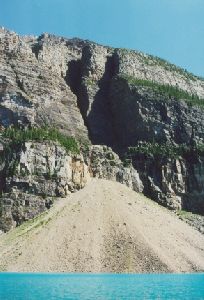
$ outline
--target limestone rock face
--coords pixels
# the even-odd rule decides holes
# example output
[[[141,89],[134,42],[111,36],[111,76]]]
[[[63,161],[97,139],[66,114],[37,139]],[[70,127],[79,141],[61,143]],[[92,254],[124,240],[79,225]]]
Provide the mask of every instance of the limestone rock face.
[[[197,94],[200,98],[204,98],[204,81],[188,73],[172,64],[169,63],[159,58],[139,52],[126,50],[127,49],[118,49],[117,52],[117,58],[119,63],[118,70],[118,74],[126,74],[134,77],[140,79],[148,80],[156,82],[161,84],[165,84],[177,87],[190,93],[191,94]]]
[[[37,215],[51,205],[56,196],[62,197],[83,187],[90,176],[109,179],[121,182],[139,192],[143,191],[146,195],[158,202],[173,209],[186,209],[204,214],[204,155],[198,155],[194,158],[188,157],[171,158],[136,156],[130,161],[122,161],[128,148],[142,142],[177,145],[185,144],[190,145],[204,143],[204,115],[203,111],[204,87],[204,80],[193,75],[161,59],[135,51],[105,47],[89,41],[85,41],[75,38],[69,39],[45,33],[38,37],[32,36],[22,36],[0,27],[0,132],[9,126],[24,127],[54,127],[66,135],[75,137],[83,143],[88,141],[92,145],[87,153],[78,156],[68,155],[64,149],[56,144],[47,142],[39,143],[26,143],[23,148],[14,150],[6,160],[3,156],[4,146],[0,138],[0,192],[2,192],[0,212],[4,217],[4,222],[0,226],[6,230],[21,223],[25,220]],[[183,97],[177,98],[154,88],[150,85],[141,84],[143,80],[167,87],[173,87],[183,92]],[[197,100],[189,102],[185,93]]]
[[[56,127],[68,135],[73,135],[81,139],[88,140],[88,134],[93,144],[103,144],[113,147],[116,143],[118,147],[133,145],[138,141],[155,139],[161,141],[172,140],[178,143],[189,140],[193,130],[198,139],[203,139],[203,127],[204,122],[202,110],[196,106],[191,107],[184,101],[179,101],[175,99],[169,99],[164,95],[157,94],[150,88],[132,86],[122,75],[169,85],[179,88],[191,94],[204,98],[204,81],[160,59],[138,52],[101,46],[90,42],[77,39],[67,39],[48,34],[43,34],[38,37],[27,36],[22,37],[5,29],[0,29],[0,36],[0,125],[6,127],[12,124],[26,126],[26,125],[39,126],[47,125]]]
[[[96,146],[92,146],[88,154],[87,161],[92,176],[98,178],[106,179],[119,182],[126,185],[137,192],[142,192],[144,187],[138,173],[131,165],[127,166],[120,160],[118,155],[112,151],[110,147],[104,146],[98,146],[94,145]]]
[[[204,214],[204,189],[203,170],[204,158],[200,156],[197,160],[188,161],[183,158],[177,159],[170,158],[168,159],[151,156],[137,155],[133,159],[133,166],[137,169],[144,186],[144,193],[159,203],[172,209],[182,209],[197,213]]]
[[[121,76],[125,74],[134,78],[147,80],[162,84],[170,85],[181,89],[191,94],[204,98],[204,81],[165,61],[139,52],[101,46],[91,42],[78,39],[68,39],[48,34],[43,34],[39,37],[27,36],[22,37],[13,32],[0,28],[0,35],[0,124],[5,127],[14,124],[40,126],[45,125],[54,126],[69,135],[73,135],[86,140],[88,139],[88,133],[93,144],[103,144],[111,146],[124,140],[124,136],[128,130],[127,143],[157,135],[159,139],[186,139],[192,130],[196,130],[198,137],[203,131],[203,115],[198,107],[190,107],[184,102],[176,100],[169,101],[165,96],[157,95],[150,89],[131,87],[127,81],[121,80]],[[123,132],[118,136],[122,127]],[[143,129],[139,135],[140,127]]]
[[[20,149],[14,149],[13,153],[6,158],[5,165],[2,167],[1,176],[3,180],[1,188],[3,189],[3,194],[0,200],[1,213],[0,222],[1,229],[6,231],[14,226],[21,224],[24,221],[32,218],[44,211],[52,205],[56,197],[63,197],[84,187],[87,182],[90,178],[89,172],[82,155],[68,155],[65,150],[60,146],[51,142],[39,143],[26,142]]]
[[[125,147],[133,145],[140,141],[165,143],[170,142],[178,144],[191,142],[192,134],[196,142],[203,142],[204,138],[204,117],[203,108],[196,106],[192,106],[181,100],[169,99],[163,95],[155,93],[151,88],[136,86],[130,84],[125,80],[119,77],[113,80],[111,88],[111,95],[110,99],[113,118],[113,124],[118,144]]]
[[[105,146],[92,146],[86,153],[78,155],[67,154],[64,148],[56,143],[43,141],[45,142],[27,142],[16,148],[10,153],[4,154],[4,161],[1,167],[1,189],[3,192],[0,201],[0,230],[7,231],[14,227],[19,225],[24,221],[31,219],[50,208],[56,198],[65,197],[70,193],[75,192],[84,187],[91,177],[103,178],[123,183],[138,192],[143,192],[143,185],[136,170],[131,166],[124,166],[118,156],[109,148]]]
[[[93,144],[98,144],[113,145],[114,140],[114,136],[111,111],[109,104],[109,91],[110,81],[114,73],[114,64],[113,49],[93,44],[90,44],[83,48],[81,61],[82,65],[81,76],[81,82],[79,91],[78,96],[80,109],[86,124],[89,129],[90,138]]]
[[[69,62],[81,58],[81,42],[77,40],[66,40],[45,34],[38,38],[34,37],[21,37],[14,33],[4,30],[0,30],[0,100],[1,104],[0,111],[0,121],[2,126],[6,127],[12,124],[17,125],[21,124],[22,126],[26,125],[39,126],[51,125],[58,128],[65,133],[69,135],[74,135],[87,140],[87,130],[85,126],[77,104],[77,99],[66,82],[67,73],[69,72]]]

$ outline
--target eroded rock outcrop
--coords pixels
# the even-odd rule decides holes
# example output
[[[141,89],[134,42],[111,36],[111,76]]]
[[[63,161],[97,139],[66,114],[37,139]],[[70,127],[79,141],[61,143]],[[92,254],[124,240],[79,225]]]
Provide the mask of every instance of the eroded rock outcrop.
[[[154,89],[130,83],[128,77],[155,82],[162,85],[166,84],[180,89],[191,94],[204,98],[204,81],[171,64],[157,58],[138,52],[101,46],[90,42],[77,39],[67,39],[48,34],[44,34],[39,37],[21,37],[15,33],[1,28],[0,33],[1,56],[0,67],[0,87],[1,103],[0,114],[1,125],[6,126],[14,124],[42,126],[51,124],[66,133],[84,139],[88,139],[88,132],[93,144],[102,144],[113,146],[117,143],[119,147],[136,143],[139,140],[147,140],[154,139],[162,141],[169,140],[174,140],[178,143],[188,140],[194,130],[197,137],[203,140],[203,114],[200,107],[188,105],[185,101],[179,101],[173,98],[169,99],[168,95],[160,93],[155,93]]]
[[[203,172],[204,156],[195,156],[194,159],[181,157],[179,158],[168,158],[160,156],[139,154],[137,154],[132,157],[133,165],[138,171],[141,179],[144,185],[144,192],[147,196],[161,204],[175,210],[181,209],[204,215],[204,187]]]
[[[4,159],[1,166],[1,188],[2,194],[0,200],[0,230],[6,231],[20,224],[24,221],[31,219],[50,208],[56,198],[63,197],[84,187],[91,177],[107,179],[120,182],[139,192],[143,192],[143,185],[136,170],[132,166],[125,167],[117,155],[109,148],[105,146],[92,146],[83,154],[67,154],[66,150],[57,143],[49,142],[37,142],[33,141],[24,143],[20,146],[13,148],[11,152],[3,154]]]
[[[204,213],[203,205],[204,181],[203,155],[187,158],[182,155],[175,157],[136,156],[127,163],[122,161],[129,147],[143,142],[176,145],[185,144],[190,147],[204,143],[204,80],[193,75],[178,67],[158,58],[135,51],[106,47],[78,39],[68,39],[44,33],[40,37],[22,36],[1,27],[0,32],[0,131],[11,126],[20,128],[29,127],[54,127],[67,136],[73,136],[81,142],[88,142],[93,145],[89,149],[88,154],[83,151],[83,155],[76,156],[68,155],[65,150],[58,145],[46,143],[26,143],[24,149],[15,149],[9,159],[1,161],[0,189],[7,193],[2,199],[3,206],[1,210],[17,224],[41,212],[53,202],[53,197],[65,195],[82,187],[89,176],[112,179],[124,183],[137,191],[142,191],[144,186],[144,193],[161,204],[174,209],[184,209]],[[9,162],[14,164],[11,169],[16,174],[4,174]],[[21,199],[24,204],[22,213]]]
[[[3,180],[1,188],[2,190],[2,196],[0,200],[1,206],[0,226],[2,230],[7,230],[20,224],[24,221],[32,218],[44,211],[52,205],[56,197],[63,197],[84,187],[89,180],[90,176],[87,165],[85,163],[82,155],[67,155],[66,150],[59,145],[49,142],[40,143],[32,142],[27,142],[19,148],[13,150],[11,154],[5,156],[5,160],[1,172],[1,176]]]
[[[204,139],[204,119],[203,108],[198,106],[193,106],[181,99],[179,100],[169,96],[164,93],[155,91],[150,87],[141,86],[137,85],[137,80],[134,84],[123,78],[117,77],[112,81],[110,103],[113,116],[113,123],[118,145],[126,147],[135,145],[140,141],[165,143],[170,142],[178,144],[184,143],[189,144],[193,136],[194,139],[198,142],[202,142]]]
[[[81,56],[81,49],[83,42],[78,40],[67,40],[46,34],[39,37],[19,37],[16,33],[10,32],[4,29],[0,29],[0,85],[1,105],[0,110],[1,124],[6,127],[12,124],[17,125],[26,126],[24,125],[41,126],[51,124],[67,134],[77,136],[83,139],[88,139],[87,134],[88,134],[78,107],[76,95],[74,95],[66,81],[69,63],[73,60],[78,60]]]
[[[92,176],[97,178],[106,179],[119,182],[126,185],[132,189],[137,192],[143,192],[144,187],[142,182],[137,171],[130,165],[125,165],[125,163],[120,160],[118,155],[112,151],[110,147],[104,146],[92,146],[88,152],[88,155],[86,155],[86,161],[89,166],[90,171]]]

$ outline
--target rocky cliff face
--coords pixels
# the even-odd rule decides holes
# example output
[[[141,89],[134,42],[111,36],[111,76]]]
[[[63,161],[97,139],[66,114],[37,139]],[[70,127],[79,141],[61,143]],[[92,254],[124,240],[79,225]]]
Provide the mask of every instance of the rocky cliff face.
[[[171,209],[181,209],[201,214],[204,214],[204,187],[203,168],[204,158],[200,157],[194,161],[190,161],[189,159],[181,158],[175,158],[156,157],[152,155],[147,156],[142,154],[138,154],[133,157],[133,165],[138,171],[145,187],[144,192],[148,196],[161,204],[170,208]]]
[[[1,209],[0,228],[5,231],[20,224],[24,221],[30,219],[49,208],[53,203],[56,197],[63,197],[83,187],[89,179],[88,167],[84,163],[82,155],[67,155],[66,151],[60,146],[51,142],[37,143],[28,142],[18,147],[10,153],[4,155],[5,159],[1,167],[1,177],[4,179],[1,186],[2,192],[2,196],[0,200]]]
[[[31,219],[49,208],[57,198],[64,197],[84,187],[91,177],[105,178],[125,184],[137,192],[143,192],[143,185],[136,170],[132,167],[124,167],[118,156],[109,148],[102,146],[94,146],[89,148],[84,155],[67,154],[64,148],[57,143],[49,142],[26,142],[19,146],[14,148],[9,153],[7,148],[1,150],[1,154],[4,158],[1,164],[0,173],[1,171],[1,190],[2,194],[0,198],[0,230],[6,231],[20,224],[24,221]]]
[[[135,145],[140,141],[167,143],[167,142],[179,144],[185,143],[190,144],[192,137],[198,142],[203,142],[204,134],[204,116],[202,107],[190,104],[183,99],[179,100],[169,96],[164,93],[155,91],[151,87],[141,86],[137,86],[137,81],[133,84],[128,82],[128,79],[118,77],[113,80],[111,88],[111,97],[110,99],[113,116],[115,133],[116,133],[118,144],[126,147]]]
[[[67,39],[45,34],[38,37],[21,37],[14,33],[1,28],[0,33],[0,83],[1,105],[0,111],[1,125],[6,126],[13,124],[28,124],[39,126],[52,124],[67,134],[87,139],[87,128],[91,141],[95,144],[105,144],[114,145],[117,141],[119,145],[125,132],[120,137],[119,130],[127,131],[127,126],[134,133],[129,139],[133,143],[141,139],[146,139],[145,133],[149,128],[145,128],[139,137],[135,124],[141,123],[142,119],[150,126],[154,125],[150,136],[155,135],[154,130],[161,131],[167,130],[172,131],[172,127],[185,125],[185,128],[179,128],[180,134],[191,131],[193,125],[202,136],[203,113],[197,107],[189,108],[185,103],[177,101],[168,101],[166,95],[155,95],[151,88],[138,87],[136,82],[134,86],[121,76],[125,74],[138,79],[143,79],[162,84],[166,84],[177,87],[191,94],[204,98],[204,81],[166,62],[138,52],[104,47],[90,42],[77,39]],[[188,117],[190,124],[185,124]],[[124,127],[127,121],[132,122]]]
[[[24,125],[28,124],[34,126],[52,125],[60,129],[70,135],[87,138],[87,130],[85,126],[77,104],[77,100],[66,81],[69,66],[71,62],[77,60],[81,55],[82,42],[77,40],[71,41],[61,39],[44,34],[38,38],[32,37],[20,37],[16,34],[5,30],[0,30],[0,80],[1,106],[0,111],[1,123],[4,127],[12,124],[16,125],[20,124]]]
[[[19,223],[29,215],[33,216],[44,210],[53,197],[64,195],[83,186],[88,176],[96,176],[120,181],[125,183],[134,189],[141,191],[143,185],[145,194],[162,204],[174,209],[183,208],[204,214],[203,201],[203,168],[204,154],[199,152],[193,158],[189,156],[169,157],[165,155],[159,158],[153,155],[146,156],[139,154],[128,158],[128,164],[134,164],[125,168],[127,161],[122,162],[129,147],[144,142],[175,146],[184,144],[191,148],[204,143],[204,80],[193,75],[161,59],[138,52],[101,46],[91,42],[78,39],[68,39],[45,34],[39,37],[27,36],[22,37],[13,32],[0,28],[0,125],[2,130],[11,126],[22,128],[48,126],[56,128],[66,135],[75,137],[80,141],[102,146],[94,146],[86,153],[77,157],[69,156],[60,146],[44,143],[27,143],[24,150],[20,149],[13,151],[12,161],[16,161],[17,173],[10,177],[3,172],[8,161],[2,162],[1,181],[1,189],[10,194],[2,199],[4,215],[12,215],[12,220]],[[21,207],[20,198],[24,203],[33,202],[20,212],[16,207]],[[112,153],[110,147],[118,154]],[[113,154],[113,159],[107,158]],[[30,207],[34,208],[30,214]],[[138,172],[142,181],[138,178]]]

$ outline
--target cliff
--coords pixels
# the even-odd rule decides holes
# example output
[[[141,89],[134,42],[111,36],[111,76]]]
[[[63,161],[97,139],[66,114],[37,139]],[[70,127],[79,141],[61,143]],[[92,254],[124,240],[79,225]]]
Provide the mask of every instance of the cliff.
[[[68,151],[58,142],[50,141],[32,141],[8,145],[5,141],[4,147],[1,152],[2,161],[0,165],[1,183],[1,187],[2,191],[0,203],[0,230],[7,231],[15,227],[49,209],[58,198],[63,198],[70,194],[79,190],[85,186],[89,181],[91,177],[102,178],[120,182],[138,192],[143,192],[143,185],[136,170],[131,166],[125,167],[117,155],[110,148],[103,146],[90,146],[85,156]]]
[[[83,187],[90,176],[113,179],[124,183],[136,190],[141,192],[163,205],[173,209],[183,209],[204,215],[204,113],[204,80],[159,58],[139,52],[123,49],[115,49],[75,38],[71,39],[44,34],[38,37],[30,36],[22,36],[1,28],[0,33],[0,124],[2,132],[12,126],[23,131],[27,128],[55,127],[63,135],[76,138],[81,145],[81,151],[77,156],[67,152],[61,146],[49,141],[27,141],[13,151],[12,155],[8,156],[3,155],[5,142],[2,136],[1,191],[2,195],[1,202],[1,228],[5,230],[41,212],[53,202],[52,197],[62,196],[69,191],[73,191]],[[11,161],[16,166],[17,174],[5,174]],[[8,217],[8,227],[4,219]]]

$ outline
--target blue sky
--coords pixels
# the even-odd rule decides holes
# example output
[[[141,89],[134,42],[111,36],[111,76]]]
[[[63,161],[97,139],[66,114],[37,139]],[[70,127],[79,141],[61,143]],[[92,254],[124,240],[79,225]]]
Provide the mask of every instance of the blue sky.
[[[33,34],[38,35],[43,32],[47,32],[68,37],[79,37],[92,40],[102,44],[118,47],[131,48],[162,57],[178,65],[183,67],[196,74],[204,77],[204,0],[0,0],[0,25],[13,30],[21,34]]]

